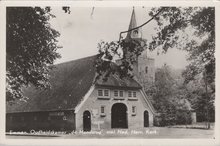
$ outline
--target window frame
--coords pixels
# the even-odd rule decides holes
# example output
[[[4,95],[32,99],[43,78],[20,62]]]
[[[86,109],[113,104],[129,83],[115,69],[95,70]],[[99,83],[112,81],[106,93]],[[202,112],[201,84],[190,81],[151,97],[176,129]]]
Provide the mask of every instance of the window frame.
[[[117,90],[112,91],[114,92],[114,97],[119,97],[119,91]],[[118,95],[115,94],[116,92],[117,94]]]
[[[135,98],[137,97],[137,92],[136,91],[132,91],[132,97]],[[135,95],[135,96],[134,97],[134,95]]]
[[[124,91],[123,90],[119,90],[119,97],[125,97],[124,96]],[[122,96],[121,95],[122,92]]]
[[[110,97],[110,90],[108,89],[97,89],[97,94],[98,98],[103,99],[109,99]],[[100,90],[102,92],[102,96],[100,95],[99,94]],[[107,97],[106,93],[107,91],[108,95]]]
[[[101,117],[105,117],[106,116],[105,107],[104,105],[101,105],[100,110],[100,115]]]
[[[99,89],[97,90],[98,96],[99,97],[103,97],[104,94],[103,93],[103,89]],[[99,95],[99,93],[101,93],[103,95]],[[100,92],[100,91],[101,91],[102,92]]]
[[[132,116],[136,116],[137,112],[137,106],[132,106],[131,112]]]
[[[132,91],[130,89],[128,92],[128,97],[131,98],[132,98]]]
[[[128,99],[129,100],[138,100],[137,96],[137,92],[139,91],[133,90],[128,90],[128,95],[127,93]],[[130,95],[130,96],[129,97],[129,95]]]
[[[108,89],[103,89],[104,95],[103,93],[104,97],[109,97],[110,95],[109,96],[110,92]],[[105,95],[105,93],[109,94],[107,95]],[[108,92],[106,92],[106,91],[107,91]]]

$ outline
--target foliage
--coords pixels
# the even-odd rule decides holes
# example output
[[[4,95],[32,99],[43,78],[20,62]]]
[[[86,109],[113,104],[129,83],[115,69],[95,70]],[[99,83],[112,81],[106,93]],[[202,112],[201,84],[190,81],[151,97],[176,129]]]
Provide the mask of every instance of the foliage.
[[[178,124],[183,124],[190,123],[190,115],[191,105],[187,102],[184,101],[188,101],[188,93],[184,86],[183,87],[183,82],[181,82],[178,78],[182,75],[180,74],[175,78],[176,71],[167,65],[165,65],[156,70],[155,81],[155,93],[153,96],[153,104],[155,108],[160,115],[159,117],[159,121],[158,125],[161,126],[173,125]]]
[[[171,48],[176,48],[188,51],[189,55],[188,59],[190,63],[186,70],[183,74],[186,80],[185,81],[186,83],[194,79],[195,76],[205,70],[212,75],[210,80],[214,81],[215,75],[214,76],[215,68],[215,59],[214,55],[215,45],[215,11],[214,7],[160,7],[158,8],[154,8],[148,13],[159,24],[155,28],[158,32],[152,37],[152,41],[145,42],[144,46],[148,46],[148,49],[151,50],[162,48],[162,52],[165,53]],[[140,49],[137,54],[134,48],[140,48],[143,43],[135,43],[135,45],[132,43],[128,45],[123,45],[126,41],[120,41],[121,37],[118,42],[114,42],[119,45],[114,46],[114,43],[106,43],[109,47],[105,47],[104,51],[99,51],[101,58],[104,54],[109,59],[110,63],[114,57],[118,55],[120,51],[119,47],[121,47],[123,54],[127,54],[126,50],[130,49],[130,54],[136,55],[138,56],[143,50]],[[125,57],[131,57],[129,56],[123,55],[122,60],[123,64],[121,65],[123,73],[128,73],[128,77],[130,72],[132,67],[132,61]],[[101,62],[98,66],[102,66]],[[115,48],[112,51],[112,47]],[[104,67],[102,71],[104,73]],[[109,68],[106,69],[109,70]]]
[[[157,31],[157,32],[148,43],[145,42],[144,46],[148,46],[149,50],[161,49],[161,53],[165,53],[171,48],[175,48],[187,51],[189,55],[188,56],[188,60],[190,63],[186,68],[183,73],[184,81],[185,85],[179,86],[175,82],[169,74],[169,71],[165,69],[161,69],[167,71],[158,73],[156,78],[160,78],[159,82],[156,81],[155,87],[156,91],[154,101],[155,105],[159,111],[165,112],[167,116],[165,116],[168,124],[172,122],[175,114],[172,110],[179,110],[172,106],[174,105],[178,105],[176,101],[177,101],[179,97],[187,98],[189,101],[192,93],[188,91],[185,86],[190,82],[195,80],[196,76],[201,75],[204,82],[207,83],[203,86],[212,90],[206,93],[206,102],[210,103],[213,101],[215,90],[215,59],[214,55],[215,49],[215,7],[161,7],[159,8],[152,8],[149,14],[150,16],[154,17],[158,25],[154,27]],[[109,52],[111,46],[111,42],[107,48],[100,52],[101,59],[103,56],[107,56],[108,60],[108,64],[111,64],[115,54],[120,54],[118,53],[119,47],[122,51],[123,55],[121,58],[123,63],[120,66],[123,70],[118,69],[122,77],[127,75],[131,77],[131,73],[133,66],[133,62],[143,50],[139,49],[138,54],[135,53],[136,48],[140,48],[141,43],[134,45],[120,45],[125,42],[118,41],[114,50]],[[111,65],[106,66],[106,68],[110,74],[112,69]],[[194,103],[195,105],[200,103],[200,98],[197,98]],[[105,64],[103,63],[102,69],[104,69],[99,73],[106,73],[104,68]],[[208,107],[204,105],[200,107],[208,109],[212,109],[212,106]],[[195,97],[200,97],[203,95],[201,93]],[[204,87],[202,91],[207,91]],[[160,12],[155,18],[154,16]],[[130,50],[128,54],[127,50]],[[128,48],[123,48],[126,46]]]
[[[130,41],[123,39],[125,40],[118,41],[114,41],[110,42],[110,43],[102,41],[98,44],[99,53],[95,64],[97,73],[98,74],[96,79],[101,78],[99,77],[104,76],[102,80],[107,80],[110,74],[113,74],[118,73],[120,78],[126,77],[128,77],[126,76],[133,77],[132,71],[133,69],[133,63],[135,63],[137,58],[141,53],[143,50],[143,41],[139,40],[128,40]],[[116,59],[118,59],[117,65],[116,63]]]
[[[174,48],[174,47],[188,51],[189,55],[188,59],[190,63],[183,74],[185,77],[185,82],[187,83],[191,80],[193,80],[196,75],[204,71],[208,74],[212,74],[210,77],[210,81],[213,82],[215,78],[215,59],[214,55],[215,49],[215,11],[214,7],[179,7],[181,8],[175,7],[166,7],[162,8],[153,8],[149,15],[153,16],[153,12],[157,12],[161,9],[164,9],[156,20],[158,25],[157,29],[157,33],[152,39],[153,41],[149,44],[151,51],[157,47],[161,47],[164,53],[170,48]]]
[[[19,99],[23,98],[22,91],[22,86],[28,86],[28,84],[32,84],[37,87],[44,88],[49,87],[48,76],[49,69],[49,65],[53,64],[54,60],[61,56],[56,52],[59,47],[57,44],[57,38],[60,34],[50,26],[49,20],[54,17],[50,12],[50,8],[46,7],[43,9],[39,7],[7,7],[6,36],[6,75],[6,100],[9,101],[19,98]]]
[[[215,110],[214,101],[215,93],[213,92],[213,88],[212,86],[206,86],[206,84],[204,81],[203,75],[201,74],[199,75],[197,75],[194,80],[189,82],[186,86],[191,95],[189,99],[190,99],[194,109],[195,109],[197,116],[197,121],[200,122],[206,121],[210,121],[214,122],[215,118],[215,114],[214,116]],[[207,87],[207,89],[205,88]]]

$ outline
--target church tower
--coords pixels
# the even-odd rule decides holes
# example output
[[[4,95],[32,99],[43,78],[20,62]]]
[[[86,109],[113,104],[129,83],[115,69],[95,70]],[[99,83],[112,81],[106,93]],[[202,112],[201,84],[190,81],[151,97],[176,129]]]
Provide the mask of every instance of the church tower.
[[[143,87],[146,92],[147,90],[150,86],[154,84],[155,78],[155,61],[153,58],[149,58],[147,52],[148,49],[146,48],[144,48],[144,50],[140,56],[135,60],[137,60],[136,63],[133,64],[133,73],[135,77],[135,78]],[[137,29],[136,29],[127,33],[126,40],[127,41],[134,39],[138,40],[147,41],[142,38],[142,33],[141,28]],[[128,30],[130,30],[136,27],[137,27],[137,23],[135,13],[134,7],[133,9],[129,26]]]

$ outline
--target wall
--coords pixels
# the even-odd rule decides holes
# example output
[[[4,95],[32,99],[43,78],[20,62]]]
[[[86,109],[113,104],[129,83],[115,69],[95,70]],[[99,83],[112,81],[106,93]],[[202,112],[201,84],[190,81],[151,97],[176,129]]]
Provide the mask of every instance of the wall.
[[[138,80],[144,88],[145,91],[147,91],[147,87],[148,88],[152,85],[154,84],[155,80],[155,60],[151,58],[149,58],[146,56],[140,56],[138,59],[138,77],[137,75]],[[146,67],[148,68],[146,73]]]
[[[144,115],[144,111],[147,110],[149,113],[149,120],[150,126],[153,126],[153,115],[150,109],[145,101],[143,96],[139,90],[132,90],[137,92],[137,100],[129,100],[128,95],[128,89],[119,89],[124,91],[124,95],[123,99],[119,100],[114,98],[114,92],[115,88],[110,88],[96,87],[91,94],[87,100],[83,103],[81,108],[77,111],[76,112],[76,130],[83,130],[83,112],[87,110],[90,111],[91,115],[91,126],[92,130],[107,129],[111,129],[111,109],[114,103],[124,103],[127,107],[128,127],[130,129],[141,129],[144,127],[144,123],[143,119]],[[98,98],[98,89],[108,89],[110,90],[110,94],[109,98],[105,99],[104,98],[102,99]],[[137,110],[136,115],[132,117],[132,106],[136,106]],[[105,116],[102,116],[100,110],[101,110],[101,106],[105,106]]]
[[[59,131],[65,131],[70,132],[74,130],[75,130],[75,116],[74,111],[55,111],[51,112],[45,111],[41,111],[43,112],[31,112],[11,113],[7,113],[6,116],[6,131],[11,131],[9,130],[16,131],[24,131],[28,132],[31,130],[41,130],[46,131],[50,130]]]
[[[147,53],[148,49],[145,49],[142,53],[136,60],[137,60],[133,65],[133,71],[132,71],[135,76],[135,79],[141,84],[145,91],[147,91],[148,88],[149,90],[149,87],[153,85],[155,81],[155,60],[153,58],[149,58],[147,55]],[[146,67],[148,68],[146,73]]]

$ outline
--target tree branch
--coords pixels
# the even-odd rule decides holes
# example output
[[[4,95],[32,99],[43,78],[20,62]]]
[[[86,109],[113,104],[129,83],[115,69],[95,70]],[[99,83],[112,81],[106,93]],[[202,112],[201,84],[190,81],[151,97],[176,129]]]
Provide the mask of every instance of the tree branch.
[[[147,24],[151,21],[157,16],[164,10],[164,8],[160,8],[162,9],[154,15],[147,21],[141,25],[136,27],[129,30],[120,32],[119,39],[119,43],[121,39],[121,35],[124,33],[126,33],[137,29],[141,27],[142,27]]]

